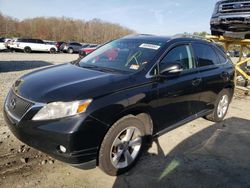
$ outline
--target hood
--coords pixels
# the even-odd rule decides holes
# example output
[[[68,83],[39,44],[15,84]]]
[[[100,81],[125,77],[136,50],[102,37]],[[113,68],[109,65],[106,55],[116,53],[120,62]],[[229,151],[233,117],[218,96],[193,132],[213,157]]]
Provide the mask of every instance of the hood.
[[[35,71],[24,76],[17,80],[13,86],[13,88],[17,94],[29,100],[42,103],[46,103],[56,101],[68,101],[81,100],[91,98],[95,98],[100,96],[128,86],[129,82],[128,75],[107,72],[103,72],[79,67],[72,64],[68,63],[66,64],[58,65]],[[125,79],[127,81],[120,82]],[[123,83],[122,85],[119,83]]]

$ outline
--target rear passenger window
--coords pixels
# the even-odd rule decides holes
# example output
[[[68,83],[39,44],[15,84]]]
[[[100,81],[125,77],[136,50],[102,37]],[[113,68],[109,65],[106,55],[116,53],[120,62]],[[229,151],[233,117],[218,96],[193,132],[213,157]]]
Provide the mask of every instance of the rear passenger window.
[[[36,43],[36,40],[34,39],[29,39],[27,40],[31,43]]]
[[[37,38],[36,43],[43,44],[44,42],[42,40],[38,39]]]
[[[227,60],[228,59],[219,52],[217,52],[217,54],[219,58],[219,62],[220,64],[224,64]]]
[[[201,67],[205,66],[214,65],[218,63],[218,59],[217,55],[213,49],[208,45],[204,44],[196,44],[198,43],[194,44],[193,45],[194,52],[197,58],[198,62],[198,66]]]

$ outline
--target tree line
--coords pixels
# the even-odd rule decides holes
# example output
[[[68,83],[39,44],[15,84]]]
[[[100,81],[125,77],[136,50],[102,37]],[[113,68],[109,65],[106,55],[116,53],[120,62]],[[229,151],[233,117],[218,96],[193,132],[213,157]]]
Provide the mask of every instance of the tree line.
[[[117,24],[106,22],[99,19],[95,19],[88,21],[81,19],[75,19],[64,17],[56,18],[58,17],[39,17],[30,19],[18,20],[8,16],[3,15],[0,11],[0,37],[11,37],[34,38],[38,38],[46,40],[59,41],[75,41],[87,43],[95,43],[100,44],[110,40],[124,36],[130,34],[135,33],[135,31]]]

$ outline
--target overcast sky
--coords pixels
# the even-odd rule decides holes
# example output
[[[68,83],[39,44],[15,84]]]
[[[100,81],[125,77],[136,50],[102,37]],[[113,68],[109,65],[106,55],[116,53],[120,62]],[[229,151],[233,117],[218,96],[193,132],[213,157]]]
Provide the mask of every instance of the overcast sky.
[[[48,17],[53,16],[59,17],[64,16],[79,19],[90,20],[94,18],[98,18],[107,21],[125,26],[134,30],[139,33],[143,33],[165,35],[171,35],[184,32],[205,31],[209,32],[210,28],[209,21],[215,4],[218,0],[137,0],[63,0],[0,0],[0,10],[3,14],[14,17],[20,20],[27,18],[42,16]]]

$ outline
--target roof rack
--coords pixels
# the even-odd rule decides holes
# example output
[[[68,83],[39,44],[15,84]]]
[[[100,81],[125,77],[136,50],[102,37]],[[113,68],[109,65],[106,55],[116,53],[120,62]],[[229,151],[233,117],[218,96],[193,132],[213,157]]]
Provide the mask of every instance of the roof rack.
[[[212,39],[208,38],[197,35],[187,34],[177,34],[172,37],[173,38],[182,38],[180,37],[185,38],[189,38],[203,40],[210,42],[216,42]]]

